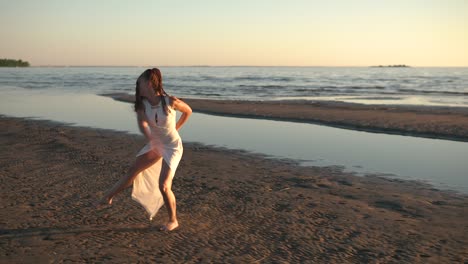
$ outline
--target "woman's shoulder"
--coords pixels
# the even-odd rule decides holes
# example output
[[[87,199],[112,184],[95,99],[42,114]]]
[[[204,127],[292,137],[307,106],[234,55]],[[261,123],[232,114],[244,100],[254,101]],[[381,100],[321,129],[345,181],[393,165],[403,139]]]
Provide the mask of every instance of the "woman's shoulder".
[[[181,99],[180,99],[175,96],[171,95],[167,95],[166,97],[168,100],[168,104],[173,108],[175,108],[175,106],[177,103],[181,101]]]
[[[175,101],[179,101],[180,99],[175,96],[171,95],[167,95],[166,97],[170,99],[168,100]]]

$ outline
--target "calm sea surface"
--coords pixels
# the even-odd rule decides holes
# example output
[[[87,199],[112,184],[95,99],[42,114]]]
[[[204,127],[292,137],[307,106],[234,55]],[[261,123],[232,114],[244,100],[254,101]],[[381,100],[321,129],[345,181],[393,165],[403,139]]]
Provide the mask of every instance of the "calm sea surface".
[[[468,107],[468,68],[381,68],[359,67],[161,67],[166,89],[169,93],[184,98],[238,99],[245,100],[272,100],[287,99],[326,100],[352,102],[368,104],[397,104],[459,106]],[[0,89],[14,89],[19,87],[29,89],[60,89],[96,94],[114,92],[134,93],[136,79],[146,68],[136,67],[63,67],[59,68],[33,67],[31,68],[0,68]]]

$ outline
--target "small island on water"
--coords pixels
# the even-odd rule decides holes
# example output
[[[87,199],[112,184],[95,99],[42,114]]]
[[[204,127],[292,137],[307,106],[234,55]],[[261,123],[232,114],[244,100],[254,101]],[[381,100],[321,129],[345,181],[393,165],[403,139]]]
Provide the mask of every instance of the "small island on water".
[[[384,65],[371,66],[369,67],[385,68],[389,68],[387,67],[394,68],[409,68],[410,66],[403,64],[398,64],[396,65]]]
[[[29,62],[20,60],[8,59],[3,58],[5,59],[0,59],[0,67],[28,67],[30,66]]]

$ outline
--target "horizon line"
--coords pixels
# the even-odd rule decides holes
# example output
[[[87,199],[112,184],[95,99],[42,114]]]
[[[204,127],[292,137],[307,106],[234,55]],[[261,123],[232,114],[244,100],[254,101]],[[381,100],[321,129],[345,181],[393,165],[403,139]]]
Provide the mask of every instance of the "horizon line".
[[[329,67],[360,67],[365,68],[372,67],[379,68],[379,66],[384,66],[381,68],[392,68],[391,65],[404,65],[408,68],[422,68],[426,67],[431,68],[440,67],[457,68],[461,68],[468,67],[468,65],[460,66],[443,66],[439,65],[423,66],[419,66],[417,65],[413,66],[406,64],[381,64],[377,65],[370,65],[366,66],[358,65],[161,65],[157,66],[153,65],[32,65],[28,67],[116,67],[114,68],[123,67],[121,68],[128,67],[135,67],[139,68],[148,67],[148,68],[155,67],[324,67],[322,68]],[[406,68],[404,67],[392,67],[395,68]]]

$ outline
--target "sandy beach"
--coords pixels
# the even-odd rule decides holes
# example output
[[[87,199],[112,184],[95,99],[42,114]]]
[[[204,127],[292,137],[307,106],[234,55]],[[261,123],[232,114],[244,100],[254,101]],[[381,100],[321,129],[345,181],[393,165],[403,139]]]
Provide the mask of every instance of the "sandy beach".
[[[0,264],[33,263],[130,263],[349,264],[415,264],[468,264],[468,48],[468,1],[183,1],[67,1],[40,1],[3,1],[0,5],[0,54]],[[154,215],[164,199],[171,208],[164,206]],[[165,162],[151,163],[161,154]],[[175,214],[171,190],[176,197]]]
[[[174,190],[177,197],[180,228],[172,233],[159,232],[158,227],[166,220],[167,214],[163,208],[151,223],[141,207],[130,198],[130,188],[115,199],[112,207],[96,210],[89,204],[124,173],[144,142],[142,137],[114,131],[74,127],[52,122],[1,117],[0,147],[1,200],[0,263],[96,262],[131,263],[139,262],[176,263],[301,263],[305,262],[324,263],[463,263],[468,261],[467,196],[435,189],[422,183],[375,177],[359,177],[344,173],[337,167],[301,167],[289,162],[268,159],[243,152],[186,143],[184,155],[174,181]]]
[[[468,142],[468,108],[424,106],[408,106],[368,105],[337,102],[289,101],[247,101],[225,100],[193,99],[183,99],[197,112],[217,115],[278,120],[318,124],[348,129],[379,133],[393,134],[461,141]],[[120,101],[133,102],[135,96],[121,93],[102,94]]]

